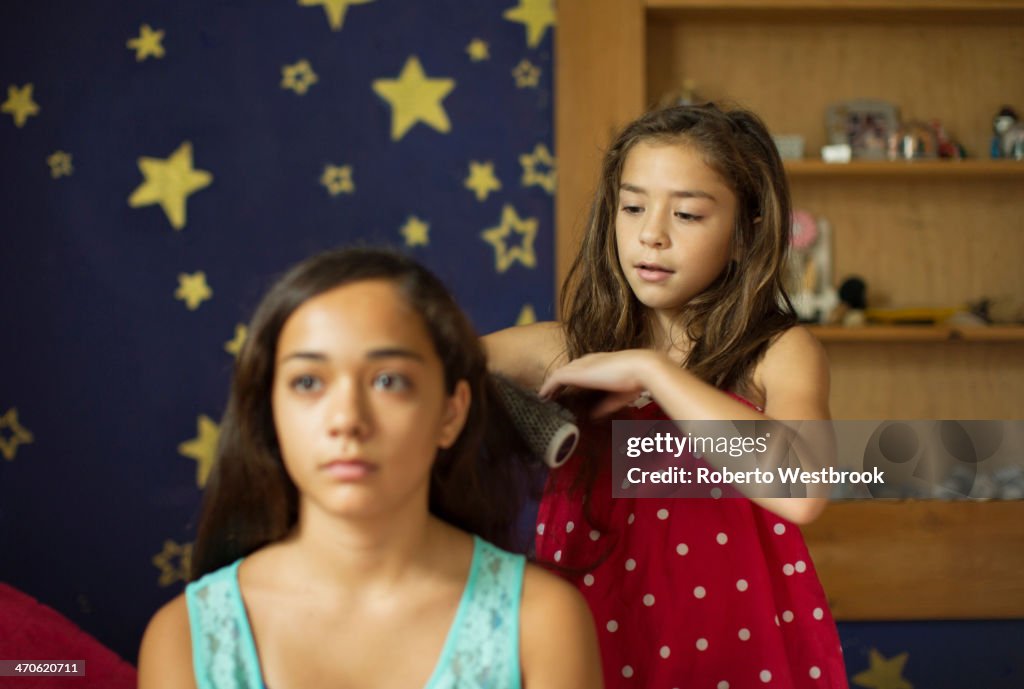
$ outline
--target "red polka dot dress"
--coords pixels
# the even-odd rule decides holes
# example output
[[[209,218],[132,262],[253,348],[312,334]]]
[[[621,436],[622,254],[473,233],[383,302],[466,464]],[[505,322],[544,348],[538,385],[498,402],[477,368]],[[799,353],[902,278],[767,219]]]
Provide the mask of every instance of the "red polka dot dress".
[[[539,561],[548,563],[577,586],[590,604],[599,636],[606,687],[655,689],[846,688],[847,683],[838,634],[799,528],[744,498],[611,498],[610,422],[585,427],[579,451],[562,467],[550,473],[538,514],[536,552]],[[615,417],[630,420],[666,419],[655,403],[641,408],[628,408]],[[579,480],[582,466],[589,461],[598,461],[596,478],[585,506]]]

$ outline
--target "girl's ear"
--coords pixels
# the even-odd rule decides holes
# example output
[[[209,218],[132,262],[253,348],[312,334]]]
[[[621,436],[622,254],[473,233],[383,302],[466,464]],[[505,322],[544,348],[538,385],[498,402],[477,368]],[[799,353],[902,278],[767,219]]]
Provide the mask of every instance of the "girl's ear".
[[[465,424],[468,414],[472,397],[469,383],[464,379],[458,381],[452,394],[447,400],[438,442],[439,448],[446,449],[451,447],[458,438]]]

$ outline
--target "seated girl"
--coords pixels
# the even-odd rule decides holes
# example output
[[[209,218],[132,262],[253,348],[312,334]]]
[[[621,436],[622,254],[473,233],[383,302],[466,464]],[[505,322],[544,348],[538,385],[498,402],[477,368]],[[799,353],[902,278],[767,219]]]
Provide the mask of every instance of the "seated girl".
[[[515,522],[509,498],[515,481],[495,481],[513,462],[491,456],[487,473],[478,470],[491,390],[483,349],[470,324],[438,279],[410,259],[380,249],[345,249],[321,254],[295,267],[272,288],[257,309],[238,360],[193,556],[193,583],[155,614],[144,635],[139,658],[140,689],[164,687],[445,689],[460,688],[592,689],[602,685],[595,630],[583,598],[567,583],[482,538],[505,544]]]

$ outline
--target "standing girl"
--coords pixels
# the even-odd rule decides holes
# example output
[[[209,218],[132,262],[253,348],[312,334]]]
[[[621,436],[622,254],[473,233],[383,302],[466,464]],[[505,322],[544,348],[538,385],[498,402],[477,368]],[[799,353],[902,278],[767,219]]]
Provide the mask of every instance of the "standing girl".
[[[651,420],[828,419],[828,367],[822,348],[797,321],[782,287],[790,231],[790,203],[785,171],[765,125],[751,112],[707,105],[675,107],[646,114],[625,128],[605,156],[600,184],[582,244],[560,296],[564,321],[510,329],[485,337],[492,367],[547,396],[567,386],[610,392],[594,410],[595,417],[617,410],[616,419]],[[613,687],[732,689],[752,687],[846,687],[838,634],[797,524],[808,523],[823,510],[826,498],[611,499],[609,421],[584,429],[580,451],[563,467],[551,473],[537,519],[536,555],[566,572],[587,599],[598,627],[606,681]]]
[[[508,481],[490,480],[504,473],[496,460],[483,477],[477,468],[490,391],[483,349],[468,322],[438,279],[410,259],[385,251],[359,249],[324,253],[297,266],[272,288],[257,310],[239,358],[194,553],[192,584],[154,616],[144,636],[139,661],[139,687],[190,687],[226,689],[374,687],[383,689],[590,688],[602,685],[591,616],[579,594],[559,579],[478,537],[480,533],[500,541],[514,524]]]

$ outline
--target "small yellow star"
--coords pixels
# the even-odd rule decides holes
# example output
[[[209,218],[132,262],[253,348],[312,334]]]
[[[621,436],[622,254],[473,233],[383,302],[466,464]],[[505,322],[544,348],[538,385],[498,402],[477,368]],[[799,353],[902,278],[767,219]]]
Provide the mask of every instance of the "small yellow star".
[[[247,337],[247,326],[238,323],[235,327],[235,333],[233,339],[227,342],[224,347],[225,351],[237,357]]]
[[[10,429],[10,437],[6,437],[6,433],[0,432],[0,451],[6,460],[10,461],[14,459],[19,445],[32,443],[34,439],[32,433],[23,427],[18,421],[17,414],[17,408],[10,408],[0,419],[0,431]]]
[[[501,183],[495,176],[492,162],[479,163],[475,161],[471,161],[469,175],[464,183],[465,187],[475,192],[476,197],[478,201],[484,201],[490,193],[501,189]]]
[[[373,90],[391,106],[392,112],[391,138],[396,141],[401,139],[409,129],[418,122],[422,122],[443,133],[450,131],[451,126],[441,102],[456,85],[455,80],[450,78],[428,78],[425,73],[417,56],[410,56],[397,79],[377,79],[372,82]]]
[[[23,127],[29,116],[37,115],[40,110],[39,105],[32,100],[33,83],[29,83],[20,88],[14,85],[8,85],[8,98],[0,107],[0,112],[12,114],[15,125],[19,128]]]
[[[210,185],[214,176],[207,171],[194,169],[191,142],[185,141],[166,159],[143,157],[138,158],[138,165],[145,178],[145,182],[135,189],[128,201],[130,207],[136,208],[159,203],[164,211],[173,228],[180,231],[186,224],[186,200],[189,195]]]
[[[72,158],[71,154],[64,151],[59,150],[47,157],[47,163],[51,170],[51,176],[55,179],[65,176],[69,176],[73,173]]]
[[[478,38],[475,38],[467,45],[466,50],[470,57],[471,61],[475,62],[479,62],[490,58],[489,51],[489,47],[488,43]]]
[[[532,305],[528,304],[523,306],[515,324],[516,326],[520,326],[532,324],[537,321],[536,315]]]
[[[212,291],[207,284],[205,272],[199,271],[190,275],[184,273],[178,274],[179,286],[174,295],[176,299],[184,301],[188,309],[193,311],[197,309],[201,303],[212,297]]]
[[[166,587],[177,581],[188,581],[193,548],[193,543],[179,544],[172,540],[164,540],[163,549],[159,554],[152,557],[151,561],[161,572],[158,580],[159,586]],[[177,562],[173,561],[177,558]]]
[[[429,243],[429,225],[415,216],[410,216],[399,232],[405,237],[405,243],[407,247],[422,246],[427,246]]]
[[[201,488],[205,486],[214,463],[220,430],[218,424],[205,415],[200,415],[197,420],[198,436],[191,440],[179,444],[178,449],[179,454],[194,459],[197,463],[197,485]]]
[[[521,182],[524,187],[534,185],[542,187],[550,194],[554,193],[557,181],[557,172],[554,158],[546,146],[542,143],[538,143],[532,153],[519,155],[519,160],[523,170],[523,174]],[[538,165],[547,166],[547,171],[538,170]]]
[[[329,193],[333,196],[343,193],[353,194],[355,190],[354,183],[352,177],[352,165],[336,166],[327,164],[320,179],[320,183],[326,187]]]
[[[299,0],[298,4],[305,7],[316,6],[323,6],[326,15],[330,26],[332,30],[336,31],[342,29],[347,8],[351,5],[366,4],[375,0]]]
[[[503,17],[507,20],[521,23],[525,26],[527,34],[527,43],[529,47],[536,47],[541,41],[548,27],[556,24],[556,17],[553,0],[519,0],[519,5],[504,12]]]
[[[524,58],[512,71],[516,84],[518,88],[535,87],[539,84],[541,69]]]
[[[299,95],[304,95],[312,85],[318,82],[318,78],[307,59],[303,59],[292,65],[285,65],[282,69],[283,77],[281,83],[281,88],[288,90],[292,90]]]
[[[498,272],[503,273],[517,260],[528,268],[534,268],[536,264],[536,258],[533,245],[538,229],[538,222],[536,218],[520,219],[515,210],[510,204],[506,204],[503,208],[500,226],[486,229],[481,233],[482,238],[493,246],[495,250],[495,265]],[[518,246],[508,247],[506,240],[513,231],[523,237],[522,243]]]
[[[154,31],[148,24],[142,24],[140,28],[140,35],[127,41],[127,47],[136,51],[136,59],[138,63],[149,57],[161,58],[166,54],[161,42],[165,34],[165,30],[158,30]]]
[[[910,654],[905,652],[887,660],[878,650],[871,648],[869,658],[870,666],[868,670],[863,671],[853,676],[852,680],[854,684],[871,689],[913,689],[913,685],[902,677],[904,666]]]

